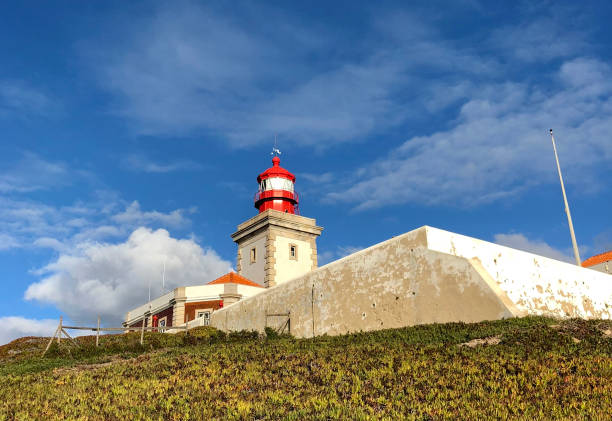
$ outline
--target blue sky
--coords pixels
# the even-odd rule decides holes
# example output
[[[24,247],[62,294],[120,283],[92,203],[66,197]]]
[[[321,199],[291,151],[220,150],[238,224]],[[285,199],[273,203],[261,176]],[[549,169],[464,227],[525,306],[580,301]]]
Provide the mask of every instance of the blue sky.
[[[149,279],[155,295],[161,293],[161,270],[166,261],[167,287],[206,282],[234,267],[236,247],[229,237],[237,225],[255,214],[252,201],[257,175],[269,166],[274,137],[277,133],[283,166],[296,174],[302,214],[316,219],[325,229],[318,242],[320,261],[327,262],[425,224],[571,261],[571,245],[548,130],[554,127],[582,258],[611,249],[612,97],[611,6],[609,2],[476,2],[333,2],[108,2],[22,2],[4,5],[0,20],[0,258],[2,289],[0,320],[14,326],[0,341],[26,334],[48,334],[60,313],[79,323],[91,323],[99,313],[107,324],[119,323],[125,311],[147,299]]]

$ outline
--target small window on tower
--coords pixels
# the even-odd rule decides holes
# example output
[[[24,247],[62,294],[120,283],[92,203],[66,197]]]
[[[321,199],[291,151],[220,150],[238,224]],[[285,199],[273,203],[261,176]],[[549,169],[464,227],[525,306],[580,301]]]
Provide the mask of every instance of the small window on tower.
[[[298,252],[297,245],[293,244],[290,244],[289,247],[289,255],[291,260],[297,260],[298,258]]]
[[[251,263],[255,263],[256,261],[256,248],[252,248],[250,252],[250,259]]]

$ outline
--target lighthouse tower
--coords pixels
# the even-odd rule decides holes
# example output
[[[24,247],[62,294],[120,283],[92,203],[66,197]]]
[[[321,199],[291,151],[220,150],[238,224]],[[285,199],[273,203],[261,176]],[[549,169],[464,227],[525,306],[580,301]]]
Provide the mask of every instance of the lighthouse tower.
[[[274,156],[272,160],[272,167],[259,174],[257,180],[259,187],[254,200],[254,206],[260,211],[257,215],[239,225],[236,232],[232,234],[232,239],[238,244],[237,270],[239,274],[264,286],[270,287],[309,272],[317,267],[317,257],[316,240],[323,228],[316,225],[315,219],[301,216],[298,211],[299,199],[294,187],[296,176],[280,166],[280,157]]]
[[[255,207],[262,213],[269,209],[273,209],[279,211],[296,215],[298,207],[298,194],[294,191],[295,176],[290,172],[280,166],[280,158],[276,155],[272,160],[273,166],[260,174],[257,178],[259,189],[255,196]]]

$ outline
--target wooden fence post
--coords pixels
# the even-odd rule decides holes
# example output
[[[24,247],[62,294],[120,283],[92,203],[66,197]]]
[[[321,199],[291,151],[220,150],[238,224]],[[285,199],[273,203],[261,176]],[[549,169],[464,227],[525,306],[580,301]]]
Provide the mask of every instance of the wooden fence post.
[[[63,324],[63,316],[60,316],[58,331],[57,340],[58,346],[61,342],[61,336],[63,328],[62,326]]]
[[[55,332],[53,336],[50,339],[45,350],[42,355],[43,356],[44,356],[50,347],[53,341],[57,335],[59,331],[60,327],[60,325],[58,325],[58,327]]]
[[[99,345],[100,326],[100,316],[98,316],[97,322],[97,326],[96,343],[96,347],[100,346]]]
[[[143,317],[142,323],[141,326],[141,331],[140,344],[143,345],[144,334],[144,330],[146,317]]]
[[[77,342],[68,334],[66,330],[62,328],[62,331],[66,336],[72,343],[72,344],[78,348],[79,346]]]

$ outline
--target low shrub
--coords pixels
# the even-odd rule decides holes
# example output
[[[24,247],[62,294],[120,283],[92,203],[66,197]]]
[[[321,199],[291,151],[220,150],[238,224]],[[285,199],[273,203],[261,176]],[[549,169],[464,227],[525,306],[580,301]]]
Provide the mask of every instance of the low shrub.
[[[604,419],[612,410],[612,351],[607,322],[571,320],[563,321],[541,318],[524,318],[472,324],[451,323],[310,339],[277,338],[268,331],[264,341],[257,332],[246,331],[224,334],[207,327],[175,335],[145,334],[146,347],[139,347],[139,335],[117,335],[103,339],[117,354],[94,354],[102,351],[67,351],[64,344],[47,358],[34,357],[5,360],[0,372],[0,419],[294,419],[559,419]],[[501,338],[501,343],[482,341],[475,347],[459,346],[476,338]],[[32,347],[34,343],[20,342],[20,347]],[[81,339],[89,348],[91,339]]]

